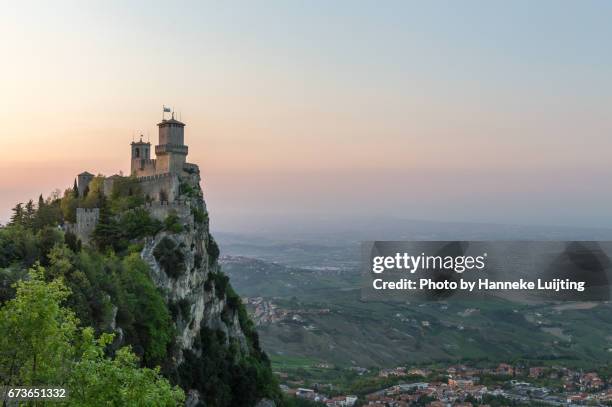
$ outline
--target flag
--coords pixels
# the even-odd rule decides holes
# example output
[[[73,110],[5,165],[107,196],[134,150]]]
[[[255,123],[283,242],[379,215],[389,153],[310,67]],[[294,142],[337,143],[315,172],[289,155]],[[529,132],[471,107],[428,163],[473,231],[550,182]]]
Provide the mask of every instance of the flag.
[[[171,108],[169,107],[163,106],[163,110],[164,114],[166,112],[171,112]]]

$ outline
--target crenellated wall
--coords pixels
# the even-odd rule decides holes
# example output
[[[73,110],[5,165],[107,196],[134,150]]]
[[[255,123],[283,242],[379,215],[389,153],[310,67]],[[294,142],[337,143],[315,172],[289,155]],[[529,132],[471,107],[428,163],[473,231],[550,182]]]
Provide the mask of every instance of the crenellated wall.
[[[192,225],[194,221],[190,206],[185,200],[179,200],[172,202],[157,202],[147,203],[143,206],[149,213],[152,217],[163,222],[170,213],[175,213],[182,220],[184,224],[188,224]]]
[[[138,178],[138,180],[146,197],[154,201],[167,201],[172,202],[179,197],[179,188],[180,182],[178,174],[168,173],[164,173],[162,174],[152,175]]]
[[[99,208],[76,208],[76,224],[66,224],[66,230],[76,235],[78,239],[80,239],[83,244],[88,244],[91,236],[99,220],[100,212]]]

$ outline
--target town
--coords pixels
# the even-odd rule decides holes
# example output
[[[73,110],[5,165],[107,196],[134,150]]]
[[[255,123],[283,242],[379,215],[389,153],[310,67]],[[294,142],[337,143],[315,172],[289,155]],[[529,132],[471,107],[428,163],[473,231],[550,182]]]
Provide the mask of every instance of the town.
[[[608,371],[581,370],[555,365],[528,366],[523,364],[502,363],[489,367],[474,367],[464,364],[444,366],[399,367],[376,370],[354,367],[347,369],[363,377],[365,382],[380,383],[382,388],[373,391],[355,389],[353,394],[339,394],[332,383],[315,383],[303,380],[290,380],[291,376],[281,372],[276,372],[284,382],[281,386],[285,393],[300,398],[307,399],[328,407],[366,406],[377,407],[399,407],[418,406],[441,407],[498,406],[525,406],[529,405],[574,406],[586,405],[605,406],[612,405],[612,376],[608,376]],[[334,369],[331,365],[320,363],[317,368]]]

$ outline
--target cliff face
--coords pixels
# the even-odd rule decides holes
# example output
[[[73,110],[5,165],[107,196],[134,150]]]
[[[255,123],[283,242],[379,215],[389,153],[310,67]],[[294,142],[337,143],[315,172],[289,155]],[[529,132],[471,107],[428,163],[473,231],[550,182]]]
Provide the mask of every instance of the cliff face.
[[[245,337],[241,329],[236,312],[228,309],[226,298],[219,298],[215,284],[207,284],[212,273],[219,273],[215,243],[209,231],[209,226],[205,203],[198,189],[198,193],[191,197],[183,197],[188,211],[174,211],[183,230],[176,232],[163,231],[146,241],[140,257],[149,265],[153,282],[161,289],[169,306],[176,311],[174,316],[177,329],[177,340],[174,358],[174,363],[178,366],[183,360],[183,350],[194,350],[194,342],[202,327],[223,331],[228,339],[233,338],[239,341],[241,352],[249,353]],[[163,245],[175,251],[177,260],[169,267],[162,264],[159,253]],[[194,213],[204,214],[196,222]],[[173,214],[173,209],[168,209],[168,215]]]
[[[266,355],[260,350],[256,332],[243,307],[218,265],[219,250],[209,230],[209,218],[201,189],[199,172],[195,170],[180,179],[180,206],[157,206],[149,208],[151,215],[166,222],[164,230],[145,240],[141,258],[148,264],[153,282],[162,291],[176,325],[176,339],[169,356],[166,370],[188,393],[188,406],[195,406],[200,404],[213,405],[254,405],[256,400],[275,396],[277,390]],[[249,388],[236,389],[246,378]],[[233,394],[242,390],[253,393],[248,396]],[[219,393],[219,386],[226,389]]]

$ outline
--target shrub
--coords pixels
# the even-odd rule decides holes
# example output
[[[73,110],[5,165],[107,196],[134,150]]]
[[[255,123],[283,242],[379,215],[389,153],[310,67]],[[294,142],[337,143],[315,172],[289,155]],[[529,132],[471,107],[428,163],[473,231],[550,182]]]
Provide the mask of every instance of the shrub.
[[[173,278],[177,278],[184,274],[185,268],[184,256],[178,245],[171,239],[165,236],[157,245],[154,250],[153,254],[160,266],[169,277]]]
[[[272,373],[268,359],[251,355],[247,357],[237,358],[238,344],[230,338],[230,347],[227,346],[227,338],[222,330],[213,330],[202,326],[196,346],[201,350],[206,350],[199,356],[193,351],[184,351],[184,361],[179,367],[179,381],[185,387],[197,389],[202,394],[205,405],[241,407],[253,406],[263,398],[270,398],[276,401],[276,405],[281,405],[282,399],[277,382]]]
[[[211,272],[208,277],[214,285],[217,298],[221,299],[225,298],[226,290],[229,284],[229,278],[224,273],[220,272]]]
[[[152,399],[160,406],[179,406],[184,400],[184,393],[180,388],[171,386],[169,382],[160,375],[159,369],[139,369],[137,358],[128,347],[119,349],[113,358],[106,358],[105,347],[112,342],[113,335],[103,334],[97,339],[94,335],[94,329],[78,327],[79,322],[72,311],[63,305],[71,293],[61,280],[46,282],[43,267],[30,270],[29,279],[15,283],[16,297],[0,307],[0,361],[0,374],[5,385],[33,386],[45,387],[63,382],[69,390],[72,398],[70,405],[79,406],[120,405],[149,405]]]
[[[192,207],[191,211],[195,222],[201,224],[205,223],[208,219],[208,215],[204,210],[200,208]]]
[[[159,232],[162,228],[162,225],[160,221],[151,217],[148,211],[142,208],[138,208],[129,211],[122,216],[119,223],[124,232],[125,236],[128,240],[149,236],[153,236]]]
[[[181,182],[179,186],[179,194],[182,195],[189,197],[193,197],[196,196],[196,192],[194,188],[192,186],[185,182]]]
[[[198,254],[195,254],[194,259],[194,264],[196,268],[200,268],[202,263],[202,255]]]
[[[82,247],[82,243],[77,237],[74,233],[68,232],[66,232],[64,236],[64,242],[73,252],[77,253],[81,251]]]
[[[179,233],[183,231],[183,227],[180,222],[180,218],[178,216],[175,212],[171,212],[166,218],[164,221],[164,229],[172,233]]]
[[[220,251],[218,246],[216,242],[212,236],[209,236],[209,238],[206,246],[209,257],[209,264],[211,265],[215,263],[218,259],[220,254]]]
[[[121,280],[123,286],[126,291],[124,300],[127,307],[135,318],[133,326],[139,342],[144,347],[143,360],[147,366],[154,366],[162,362],[165,358],[167,349],[174,337],[174,330],[169,311],[161,295],[148,275],[149,271],[147,264],[135,253],[124,259]]]
[[[184,320],[186,320],[190,319],[191,313],[191,305],[188,299],[184,298],[183,298],[178,301],[178,306],[180,310],[182,316]]]

